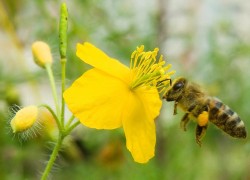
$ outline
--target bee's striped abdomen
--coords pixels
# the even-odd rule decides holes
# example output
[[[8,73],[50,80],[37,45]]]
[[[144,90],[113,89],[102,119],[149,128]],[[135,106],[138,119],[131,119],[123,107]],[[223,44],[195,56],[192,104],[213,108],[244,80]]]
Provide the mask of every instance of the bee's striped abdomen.
[[[210,121],[225,132],[233,137],[240,138],[246,138],[247,135],[244,123],[237,114],[233,111],[226,105],[216,98],[211,98],[209,102],[209,121]]]

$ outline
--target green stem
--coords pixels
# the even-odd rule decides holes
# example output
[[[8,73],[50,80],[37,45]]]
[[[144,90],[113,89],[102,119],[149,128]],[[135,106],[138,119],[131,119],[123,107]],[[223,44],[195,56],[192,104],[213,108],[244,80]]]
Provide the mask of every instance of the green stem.
[[[49,112],[50,110],[50,112],[54,118],[60,131],[62,131],[62,128],[60,122],[58,118],[52,109],[52,107],[51,109],[48,105],[44,104],[41,104],[43,105],[39,105],[39,107],[43,107],[47,109]]]
[[[80,124],[80,121],[78,121],[73,124],[67,129],[66,130],[64,134],[67,135],[76,127]]]
[[[46,167],[44,172],[43,173],[41,180],[47,180],[49,174],[57,157],[62,144],[62,142],[64,138],[64,135],[63,137],[61,133],[60,133],[56,144],[51,155]]]
[[[66,128],[67,129],[75,118],[74,114],[73,116],[72,114],[71,118],[70,118],[65,126]]]
[[[62,71],[61,80],[61,103],[62,101],[61,106],[61,123],[64,127],[64,120],[65,106],[65,102],[63,96],[63,94],[65,90],[65,86],[66,72],[66,60],[67,62],[66,58],[62,58],[61,61],[61,73]]]
[[[59,132],[59,136],[56,144],[51,155],[46,167],[43,173],[41,180],[45,180],[47,179],[50,172],[57,157],[63,141],[64,137],[66,137],[74,128],[80,124],[80,122],[78,121],[76,122],[72,125],[65,131],[64,131],[63,135],[61,131]],[[71,119],[73,119],[72,117]]]
[[[54,101],[56,109],[56,112],[58,116],[60,113],[59,105],[56,89],[55,82],[53,72],[51,66],[51,64],[46,64],[45,67],[47,71],[49,77],[50,83],[52,90]]]

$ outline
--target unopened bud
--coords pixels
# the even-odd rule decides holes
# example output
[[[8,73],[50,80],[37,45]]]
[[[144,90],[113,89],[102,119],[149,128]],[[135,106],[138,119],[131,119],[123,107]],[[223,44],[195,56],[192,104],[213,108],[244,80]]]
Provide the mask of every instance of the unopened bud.
[[[43,132],[41,134],[45,135],[43,136],[50,139],[51,140],[55,140],[58,134],[58,127],[54,118],[52,114],[48,110],[44,108],[40,108],[39,111],[39,116],[38,121],[40,125],[41,123],[42,129]]]
[[[59,38],[60,42],[59,46],[60,54],[62,59],[66,58],[67,46],[67,36],[68,20],[68,13],[66,3],[62,3],[61,8],[60,16],[59,31]]]
[[[35,106],[28,106],[18,111],[11,121],[12,122],[10,122],[13,133],[16,133],[25,131],[32,127],[36,121],[38,116],[38,108]]]
[[[53,62],[51,51],[49,45],[46,43],[41,41],[37,41],[32,44],[32,51],[35,63],[43,68],[44,68],[46,64],[52,64],[52,60]]]

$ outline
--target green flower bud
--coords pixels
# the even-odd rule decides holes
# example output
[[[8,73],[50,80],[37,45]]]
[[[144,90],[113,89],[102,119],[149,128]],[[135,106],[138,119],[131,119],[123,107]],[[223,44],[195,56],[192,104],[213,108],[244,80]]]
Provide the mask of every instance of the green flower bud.
[[[62,3],[61,8],[60,18],[59,29],[59,34],[60,46],[59,44],[60,55],[62,59],[66,58],[67,44],[67,36],[68,20],[68,14],[67,7],[65,3]]]

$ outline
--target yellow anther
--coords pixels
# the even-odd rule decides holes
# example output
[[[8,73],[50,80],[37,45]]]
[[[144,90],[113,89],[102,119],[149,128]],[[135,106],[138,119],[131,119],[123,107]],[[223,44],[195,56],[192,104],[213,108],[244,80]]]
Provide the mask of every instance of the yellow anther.
[[[163,60],[163,55],[160,55],[159,62],[162,62]],[[164,60],[164,62],[165,62],[165,61]]]
[[[169,64],[168,65],[164,67],[164,69],[165,71],[171,68],[171,66],[173,65]]]
[[[139,52],[143,52],[144,48],[144,45],[139,46],[141,47],[137,47],[137,51]]]
[[[159,71],[161,75],[164,75],[165,73],[164,68],[161,68]]]
[[[157,55],[158,51],[159,53],[159,48],[155,48],[153,52],[154,52],[155,55]],[[155,53],[156,53],[157,54],[155,54]]]
[[[152,72],[154,70],[158,67],[158,64],[154,64],[150,67]]]
[[[162,61],[158,62],[159,66],[161,66],[165,65],[165,61]]]
[[[171,76],[171,75],[175,74],[176,71],[173,70],[173,71],[168,72],[168,75]]]

